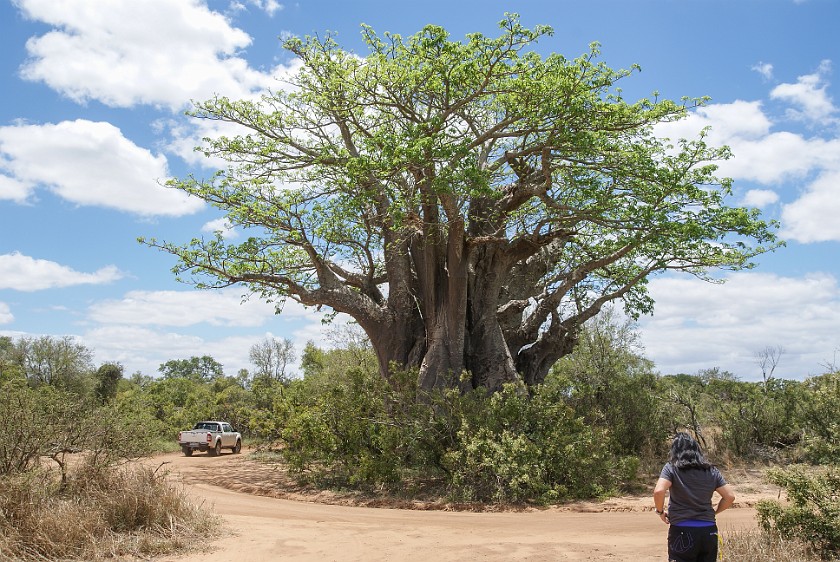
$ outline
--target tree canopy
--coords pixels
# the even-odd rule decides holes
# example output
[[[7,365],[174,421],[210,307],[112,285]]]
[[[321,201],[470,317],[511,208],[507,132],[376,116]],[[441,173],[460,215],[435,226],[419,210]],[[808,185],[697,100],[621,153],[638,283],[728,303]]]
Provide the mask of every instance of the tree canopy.
[[[498,38],[475,33],[455,42],[442,27],[430,25],[407,38],[362,27],[369,53],[363,57],[343,50],[332,37],[293,38],[284,45],[302,61],[300,70],[285,87],[253,101],[219,97],[194,105],[193,116],[241,126],[242,134],[205,140],[204,155],[229,163],[210,179],[172,179],[170,185],[217,206],[232,225],[251,233],[245,243],[229,243],[220,236],[187,243],[144,241],[179,257],[175,275],[204,289],[240,284],[281,307],[284,298],[350,315],[369,336],[385,377],[393,366],[418,368],[420,388],[454,387],[499,389],[505,382],[541,383],[553,363],[572,350],[579,328],[608,302],[620,300],[632,316],[651,312],[654,305],[645,285],[652,274],[675,269],[710,280],[712,270],[751,268],[753,257],[775,247],[775,225],[762,221],[757,210],[727,205],[730,180],[716,178],[714,162],[730,157],[727,148],[708,147],[703,137],[671,143],[655,136],[654,126],[686,117],[688,110],[706,102],[704,98],[625,100],[618,84],[638,69],[616,70],[599,61],[598,45],[573,60],[556,53],[544,57],[530,49],[539,38],[553,33],[549,27],[524,28],[514,14],[504,17]]]

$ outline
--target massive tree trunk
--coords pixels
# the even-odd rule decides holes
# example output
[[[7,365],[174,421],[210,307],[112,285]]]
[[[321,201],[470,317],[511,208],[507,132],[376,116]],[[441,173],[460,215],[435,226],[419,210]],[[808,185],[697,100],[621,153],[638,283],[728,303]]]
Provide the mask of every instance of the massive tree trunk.
[[[468,306],[466,318],[467,338],[464,351],[466,369],[472,374],[471,383],[474,388],[483,387],[491,391],[499,390],[505,383],[514,382],[519,379],[515,365],[500,325],[497,311],[499,303],[499,296],[504,273],[508,268],[508,261],[498,247],[486,245],[475,250],[471,266],[468,296]]]
[[[438,388],[457,387],[464,368],[465,317],[467,297],[467,267],[465,250],[463,221],[448,225],[445,232],[441,229],[426,233],[416,246],[415,261],[418,273],[422,320],[426,330],[426,353],[420,366],[419,379],[419,388],[426,391]]]

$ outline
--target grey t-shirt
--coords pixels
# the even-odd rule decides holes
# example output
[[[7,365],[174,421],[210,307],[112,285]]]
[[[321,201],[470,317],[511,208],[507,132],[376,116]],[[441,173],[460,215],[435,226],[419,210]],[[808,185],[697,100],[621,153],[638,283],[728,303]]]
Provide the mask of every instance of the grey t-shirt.
[[[715,521],[714,509],[711,504],[711,499],[714,491],[718,488],[726,485],[726,481],[717,468],[703,469],[699,468],[677,469],[670,462],[665,464],[661,472],[660,477],[673,483],[669,490],[669,504],[668,511],[670,524],[676,525],[687,520]]]

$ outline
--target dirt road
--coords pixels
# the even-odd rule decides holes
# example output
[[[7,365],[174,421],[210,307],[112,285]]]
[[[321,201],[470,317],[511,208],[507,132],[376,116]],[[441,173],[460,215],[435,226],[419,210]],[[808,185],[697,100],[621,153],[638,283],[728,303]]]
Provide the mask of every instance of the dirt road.
[[[650,509],[651,498],[621,498],[602,504],[586,504],[520,512],[483,513],[352,507],[286,499],[253,494],[283,495],[272,491],[278,475],[268,467],[248,460],[246,455],[227,454],[214,458],[200,454],[187,458],[175,453],[156,458],[155,462],[166,462],[173,478],[183,482],[190,494],[205,500],[223,519],[218,535],[231,538],[214,542],[203,552],[162,559],[166,562],[179,562],[358,561],[412,560],[441,562],[458,560],[511,561],[611,560],[660,561],[665,559],[664,542],[666,527]],[[755,527],[755,511],[748,506],[725,511],[718,519],[723,532]],[[231,482],[240,491],[223,488],[212,483]]]

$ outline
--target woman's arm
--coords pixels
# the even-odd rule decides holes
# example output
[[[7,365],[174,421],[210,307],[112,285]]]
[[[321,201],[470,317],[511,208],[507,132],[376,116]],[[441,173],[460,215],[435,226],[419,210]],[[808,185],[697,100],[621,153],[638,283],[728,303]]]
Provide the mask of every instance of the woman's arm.
[[[672,483],[671,481],[663,478],[659,478],[655,486],[653,497],[655,510],[662,520],[663,522],[668,523],[668,515],[665,509],[664,504],[667,490],[671,487]]]
[[[715,513],[719,513],[732,506],[735,500],[735,495],[734,491],[730,485],[727,484],[714,490],[722,497],[718,503]]]

